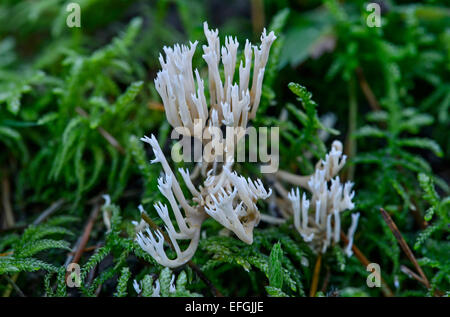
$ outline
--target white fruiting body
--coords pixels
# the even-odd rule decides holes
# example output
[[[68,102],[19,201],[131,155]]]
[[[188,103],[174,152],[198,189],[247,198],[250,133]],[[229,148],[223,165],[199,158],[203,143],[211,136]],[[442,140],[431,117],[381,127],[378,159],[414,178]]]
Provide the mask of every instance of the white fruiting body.
[[[354,213],[356,214],[352,214],[352,222],[347,234],[349,241],[345,251],[348,257],[352,256],[353,253],[352,250],[354,236],[358,222],[359,216],[361,214],[357,213]]]
[[[314,249],[324,253],[332,243],[338,243],[340,240],[341,224],[340,213],[346,210],[351,210],[355,207],[352,201],[355,193],[351,190],[354,183],[348,182],[342,184],[337,174],[345,164],[346,156],[342,154],[342,144],[338,141],[334,141],[330,153],[326,155],[325,160],[322,160],[317,164],[315,172],[303,187],[311,193],[311,198],[307,199],[305,191],[300,199],[300,188],[292,189],[287,198],[291,201],[294,219],[294,225],[305,241],[311,244]],[[349,241],[346,250],[346,255],[351,256],[351,248],[353,241],[353,236],[356,230],[359,213],[352,215],[352,224],[348,233]]]
[[[190,47],[177,45],[172,48],[163,47],[167,58],[160,57],[161,69],[155,80],[155,86],[162,99],[168,121],[180,134],[197,137],[200,123],[200,133],[213,133],[213,128],[219,128],[223,126],[246,128],[248,121],[256,115],[261,95],[262,82],[271,44],[276,38],[272,31],[267,35],[265,29],[262,34],[260,47],[253,46],[254,57],[253,78],[252,86],[249,90],[252,48],[248,40],[243,51],[244,60],[239,67],[239,83],[234,82],[239,42],[231,37],[225,37],[225,46],[220,47],[218,30],[209,30],[206,21],[203,26],[208,45],[203,46],[203,57],[208,67],[208,82],[210,99],[208,107],[204,91],[204,82],[197,70],[192,71],[192,59],[198,42],[190,43]],[[159,263],[167,267],[175,267],[185,264],[194,254],[199,241],[201,225],[206,217],[212,217],[226,228],[235,233],[238,238],[250,245],[253,241],[253,228],[260,222],[260,214],[256,204],[257,200],[266,198],[271,195],[271,190],[267,191],[260,180],[254,181],[238,175],[233,170],[235,144],[228,144],[221,153],[216,151],[208,157],[203,156],[203,161],[199,164],[203,178],[198,188],[193,184],[189,170],[178,170],[192,197],[186,198],[154,135],[140,139],[152,146],[155,157],[152,163],[161,163],[165,175],[158,180],[158,188],[168,201],[177,225],[177,230],[172,223],[167,206],[158,202],[153,206],[164,223],[168,238],[176,254],[176,259],[168,259],[164,247],[164,237],[161,231],[152,232],[148,227],[138,226],[143,230],[137,233],[136,242]],[[182,252],[177,240],[190,240],[189,246]],[[222,60],[224,79],[220,77],[219,66]],[[232,139],[236,143],[243,134],[237,134],[237,138]]]
[[[190,135],[194,135],[194,126],[196,119],[205,127],[209,117],[211,126],[217,126],[223,123],[228,126],[237,126],[246,127],[248,120],[255,117],[260,101],[263,77],[271,45],[276,38],[273,32],[266,34],[265,28],[262,34],[260,47],[253,46],[254,57],[253,78],[251,89],[249,86],[252,51],[250,42],[246,41],[244,52],[245,63],[241,62],[239,68],[239,83],[234,83],[235,72],[239,43],[230,36],[225,38],[225,46],[220,47],[220,43],[217,30],[209,30],[205,21],[204,30],[208,45],[203,46],[203,58],[208,66],[208,77],[210,97],[209,115],[204,89],[204,82],[197,69],[193,73],[192,66],[192,59],[198,43],[190,43],[189,47],[182,45],[176,45],[172,48],[164,47],[166,60],[160,55],[159,59],[161,64],[162,70],[158,72],[155,82],[155,86],[162,99],[168,121],[174,128],[186,128]],[[218,68],[221,60],[225,71],[223,81]]]

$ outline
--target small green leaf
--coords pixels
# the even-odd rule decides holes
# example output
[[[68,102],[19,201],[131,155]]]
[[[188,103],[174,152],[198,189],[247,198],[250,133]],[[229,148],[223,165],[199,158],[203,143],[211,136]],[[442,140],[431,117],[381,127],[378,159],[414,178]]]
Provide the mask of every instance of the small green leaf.
[[[22,249],[18,251],[17,256],[18,257],[25,258],[31,256],[44,250],[57,248],[62,249],[69,251],[71,250],[68,242],[63,240],[44,239],[40,240],[31,242],[25,244]]]
[[[386,132],[376,127],[370,126],[364,126],[360,128],[353,134],[353,137],[360,138],[369,137],[382,138],[387,136]]]
[[[281,244],[279,242],[274,245],[270,254],[269,261],[269,273],[268,271],[269,279],[269,285],[279,289],[281,289],[283,284],[283,278],[282,263],[281,263],[283,255],[283,252],[281,248]]]
[[[160,292],[162,297],[169,297],[170,292],[170,286],[172,275],[172,273],[170,269],[168,268],[164,268],[161,272],[159,277],[160,285]]]
[[[114,296],[119,297],[123,297],[127,296],[127,284],[129,279],[131,275],[130,271],[128,267],[124,267],[121,272],[120,278],[119,278],[116,291],[114,294]]]
[[[269,296],[274,297],[287,297],[289,296],[280,289],[272,286],[265,286],[265,288]]]
[[[427,149],[431,151],[437,155],[438,157],[442,157],[443,156],[443,152],[441,148],[438,143],[433,140],[425,138],[403,138],[405,139],[401,139],[397,142],[399,146],[404,147],[414,147],[418,148]]]

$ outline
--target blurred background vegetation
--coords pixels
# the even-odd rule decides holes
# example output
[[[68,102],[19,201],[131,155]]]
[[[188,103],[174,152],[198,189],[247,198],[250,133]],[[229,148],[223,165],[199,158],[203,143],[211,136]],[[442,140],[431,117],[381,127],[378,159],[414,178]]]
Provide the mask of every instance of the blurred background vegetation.
[[[281,127],[280,168],[299,174],[310,174],[317,159],[323,157],[332,140],[337,138],[344,142],[349,161],[343,177],[355,182],[357,212],[362,213],[354,242],[369,262],[380,263],[383,280],[383,288],[368,288],[365,281],[368,274],[359,257],[345,258],[338,245],[323,259],[316,296],[417,296],[448,295],[450,280],[449,212],[450,146],[450,9],[448,1],[373,1],[380,5],[382,27],[367,27],[367,1],[307,0],[193,1],[171,0],[152,1],[134,0],[47,0],[31,1],[1,0],[0,5],[0,172],[1,190],[0,261],[0,293],[4,296],[96,296],[137,296],[132,286],[132,279],[142,280],[148,289],[158,276],[167,289],[170,275],[135,245],[132,220],[139,220],[138,204],[143,203],[151,217],[157,218],[151,204],[160,197],[156,181],[161,168],[148,164],[153,152],[141,144],[140,137],[154,133],[168,151],[170,130],[152,80],[160,68],[158,57],[163,47],[196,40],[204,44],[203,21],[220,31],[219,36],[234,35],[242,43],[247,39],[257,45],[263,27],[276,32],[278,38],[272,48],[264,82],[262,102],[255,124]],[[289,223],[278,228],[262,224],[255,233],[255,244],[248,246],[233,238],[219,235],[220,226],[209,219],[205,224],[205,236],[193,261],[197,267],[186,267],[173,271],[177,278],[177,296],[216,295],[301,296],[310,295],[316,258]],[[429,281],[411,276],[415,269],[380,214],[381,206],[390,214]],[[65,288],[65,265],[72,262],[81,264],[83,286],[79,289]],[[305,86],[318,106],[308,107],[299,102],[288,87],[290,81]],[[71,2],[79,3],[81,10],[81,28],[66,27],[67,4]],[[198,50],[193,61],[194,66],[204,70],[205,65]],[[260,177],[256,166],[242,165],[242,170]],[[102,194],[109,194],[114,205],[103,205]],[[283,276],[281,284],[273,275],[279,268]],[[263,179],[270,187],[270,178]]]

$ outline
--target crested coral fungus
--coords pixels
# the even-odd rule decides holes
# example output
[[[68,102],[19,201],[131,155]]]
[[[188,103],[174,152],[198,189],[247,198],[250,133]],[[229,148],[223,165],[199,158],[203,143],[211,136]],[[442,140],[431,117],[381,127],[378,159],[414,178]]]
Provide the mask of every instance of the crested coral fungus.
[[[158,189],[169,202],[173,216],[166,205],[159,202],[153,205],[164,223],[168,239],[176,254],[176,258],[172,259],[167,256],[165,248],[165,238],[160,230],[153,231],[147,226],[137,233],[137,243],[159,263],[167,267],[176,267],[184,264],[192,258],[198,245],[202,223],[209,215],[226,228],[235,233],[238,238],[248,244],[253,243],[253,228],[260,222],[260,215],[256,202],[271,196],[271,190],[266,190],[261,181],[243,177],[233,171],[235,146],[245,133],[237,133],[232,142],[218,152],[217,147],[207,155],[203,155],[194,173],[190,174],[188,170],[178,169],[191,197],[186,198],[177,179],[154,136],[141,138],[143,141],[150,144],[156,157],[151,163],[161,163],[165,175],[158,179]],[[198,136],[196,129],[201,129],[200,137],[205,132],[214,133],[214,129],[229,127],[245,129],[249,120],[255,117],[260,101],[263,77],[271,45],[276,38],[273,32],[267,33],[263,30],[260,47],[252,46],[247,39],[243,53],[243,60],[239,65],[238,83],[234,82],[239,42],[231,37],[225,37],[225,45],[221,47],[217,30],[210,30],[205,21],[204,30],[208,44],[203,46],[203,57],[208,67],[209,107],[208,107],[204,90],[204,82],[198,70],[192,71],[192,59],[198,42],[190,43],[190,47],[177,45],[172,48],[164,47],[166,58],[160,57],[162,70],[158,72],[155,82],[155,86],[162,99],[167,119],[171,126],[185,136]],[[183,251],[177,240],[189,240],[189,245]],[[249,90],[252,57],[254,56],[252,82]],[[222,61],[224,78],[219,74],[219,61]],[[198,187],[194,186],[193,179],[200,176]],[[172,218],[176,221],[176,228],[174,224]]]
[[[333,243],[338,243],[340,240],[341,228],[341,221],[340,214],[344,211],[354,209],[355,206],[352,200],[355,194],[352,190],[353,183],[348,181],[344,184],[341,183],[340,179],[337,175],[346,163],[346,157],[342,151],[343,147],[341,141],[334,141],[331,150],[326,156],[324,160],[320,160],[317,164],[314,173],[309,176],[297,176],[281,171],[277,174],[279,178],[286,181],[299,186],[306,190],[301,193],[299,187],[290,191],[286,196],[290,202],[294,220],[294,225],[296,229],[300,234],[305,242],[318,252],[325,253],[328,247]],[[352,223],[349,229],[348,234],[349,243],[347,245],[345,251],[348,256],[352,255],[351,248],[359,217],[359,212],[352,214]],[[311,197],[307,198],[306,191],[311,192]]]

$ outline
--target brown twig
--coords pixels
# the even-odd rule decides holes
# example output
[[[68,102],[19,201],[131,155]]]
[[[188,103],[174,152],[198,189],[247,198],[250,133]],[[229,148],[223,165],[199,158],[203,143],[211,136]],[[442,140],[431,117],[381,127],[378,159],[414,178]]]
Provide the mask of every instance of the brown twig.
[[[10,201],[10,185],[8,177],[6,172],[1,173],[3,174],[1,185],[2,193],[2,200],[3,212],[4,216],[3,221],[4,228],[9,228],[14,226],[15,222],[13,212]]]
[[[400,268],[401,271],[410,277],[415,279],[421,283],[423,284],[424,282],[422,278],[413,271],[407,267],[403,265],[401,265]]]
[[[164,106],[161,103],[153,101],[150,101],[148,104],[148,108],[152,110],[156,110],[162,112],[166,111],[165,110]]]
[[[366,79],[363,71],[361,67],[357,67],[356,70],[356,76],[357,74],[359,84],[369,104],[374,111],[378,111],[382,109],[381,108],[380,105]]]
[[[416,259],[414,255],[401,234],[396,225],[388,213],[382,208],[379,209],[385,221],[394,235],[402,249],[405,253],[411,262],[412,262],[420,276],[423,282],[423,285],[428,289],[432,288],[431,287],[429,282]]]
[[[89,205],[94,205],[99,204],[103,201],[104,201],[103,195],[104,197],[105,192],[101,192],[101,193],[97,195],[92,198],[89,199],[86,203]]]
[[[262,0],[251,0],[251,14],[253,31],[256,35],[257,34],[261,33],[265,24],[264,3]]]
[[[329,280],[330,280],[331,272],[330,268],[327,265],[327,269],[325,277],[323,282],[322,285],[321,291],[324,293],[325,293],[328,286]]]
[[[91,232],[95,221],[101,208],[100,209],[100,205],[96,204],[95,204],[92,209],[91,213],[87,222],[84,229],[83,233],[75,251],[73,258],[71,262],[74,263],[78,263],[78,262],[83,254]]]
[[[102,136],[115,148],[122,154],[125,154],[126,152],[125,150],[115,138],[103,128],[101,127],[97,127],[97,129]],[[75,109],[77,113],[86,118],[90,117],[89,116],[82,108],[78,107],[75,108],[77,109]]]
[[[223,297],[223,296],[220,292],[206,276],[197,265],[190,260],[187,264],[192,268],[191,269],[196,272],[196,273],[199,277],[210,289],[213,295],[217,297]],[[155,224],[151,218],[146,214],[142,212],[141,217],[141,218],[150,226],[152,230],[161,232],[164,238],[165,242],[167,242],[172,249],[174,249],[174,247],[170,239],[166,233],[161,230],[160,230],[159,226]]]
[[[92,208],[92,210],[88,220],[84,228],[83,234],[79,237],[74,247],[75,251],[68,253],[64,266],[66,266],[71,263],[78,263],[83,253],[85,252],[87,243],[95,221],[101,208],[97,201]],[[66,280],[70,273],[71,272],[66,272]]]
[[[364,267],[366,267],[371,263],[367,258],[353,242],[352,249],[352,250],[355,256],[360,262]],[[389,287],[385,280],[381,277],[381,290],[384,296],[388,297],[392,297],[394,296],[392,291]],[[346,235],[341,231],[341,237],[342,241],[347,245],[349,241]]]
[[[315,296],[317,289],[319,277],[320,269],[321,269],[322,255],[320,252],[317,258],[314,269],[313,277],[311,285],[310,292],[309,296],[311,297],[315,297]]]
[[[348,159],[352,159],[356,156],[357,150],[357,145],[356,140],[353,136],[356,130],[357,120],[358,104],[356,86],[355,79],[353,75],[348,84],[349,105],[348,118],[348,128],[344,150],[345,154],[346,154]],[[355,171],[355,164],[350,164],[343,175],[344,179],[349,180],[353,180]]]
[[[95,250],[96,250],[103,245],[101,244],[97,245],[94,245],[86,247],[83,250],[83,252],[89,252]],[[70,255],[75,255],[75,251],[71,251],[73,252],[69,252]]]
[[[39,215],[39,217],[34,220],[33,225],[37,225],[42,222],[46,219],[53,213],[60,208],[63,204],[65,202],[63,198],[60,199],[53,203]]]

